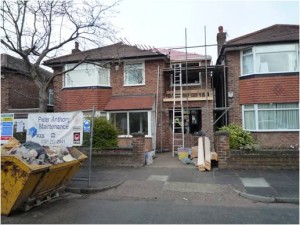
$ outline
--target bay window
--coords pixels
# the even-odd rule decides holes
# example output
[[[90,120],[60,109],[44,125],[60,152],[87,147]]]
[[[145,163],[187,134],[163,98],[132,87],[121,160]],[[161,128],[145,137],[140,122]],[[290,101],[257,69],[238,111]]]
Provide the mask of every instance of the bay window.
[[[89,64],[85,63],[78,66],[73,70],[64,74],[64,78],[63,83],[65,88],[74,87],[79,87],[98,86],[110,86],[110,70],[107,68],[101,67],[93,64]],[[73,68],[75,64],[69,64],[65,65],[65,70],[67,70]]]
[[[257,46],[247,49],[243,50],[241,53],[241,67],[242,75],[257,74],[275,73],[286,72],[298,72],[298,44],[281,44],[279,45],[271,45]]]
[[[299,103],[270,103],[268,104],[259,104],[243,105],[243,126],[245,130],[254,131],[288,131],[299,130]]]

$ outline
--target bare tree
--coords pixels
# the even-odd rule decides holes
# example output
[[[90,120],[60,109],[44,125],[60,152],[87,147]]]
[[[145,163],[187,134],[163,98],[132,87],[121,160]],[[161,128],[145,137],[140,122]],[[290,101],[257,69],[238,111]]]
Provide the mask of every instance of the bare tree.
[[[39,108],[40,112],[46,112],[47,106],[48,86],[56,74],[51,77],[45,77],[39,68],[43,60],[57,57],[60,53],[59,51],[67,44],[75,40],[83,46],[99,46],[103,45],[103,40],[108,39],[114,39],[115,30],[109,20],[116,12],[115,7],[118,3],[118,1],[105,5],[99,2],[100,0],[86,0],[81,1],[75,0],[36,0],[32,1],[24,0],[17,0],[9,1],[3,0],[1,7],[1,17],[2,21],[1,28],[1,42],[4,47],[20,56],[24,61],[28,70],[30,71],[30,75],[39,89]],[[65,72],[72,70],[85,61],[84,57],[82,61],[78,62],[74,67]]]

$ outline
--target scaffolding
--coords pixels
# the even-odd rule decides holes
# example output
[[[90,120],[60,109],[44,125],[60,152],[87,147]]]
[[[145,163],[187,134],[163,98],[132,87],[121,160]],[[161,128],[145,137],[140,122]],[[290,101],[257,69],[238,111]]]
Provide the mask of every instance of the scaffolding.
[[[203,127],[201,134],[206,135],[215,125],[221,118],[225,118],[225,124],[227,124],[227,113],[230,108],[227,103],[227,80],[225,71],[226,67],[225,65],[208,65],[207,48],[208,47],[218,46],[218,44],[207,45],[206,40],[206,27],[204,27],[204,36],[205,44],[200,46],[187,46],[187,31],[185,28],[185,46],[183,47],[167,48],[170,50],[181,49],[185,49],[185,69],[180,64],[180,66],[167,69],[163,69],[164,72],[173,75],[173,91],[172,95],[173,99],[172,124],[172,156],[175,155],[177,148],[181,147],[185,147],[185,130],[184,120],[185,112],[189,112],[189,94],[184,94],[189,92],[187,79],[188,81],[189,72],[199,72],[199,76],[204,73],[205,79],[205,86],[203,91],[203,85],[201,84],[199,92],[204,93],[205,101],[205,107],[198,107],[205,111],[205,116],[200,120],[205,120],[205,127]],[[188,66],[188,58],[187,49],[192,48],[200,48],[205,47],[205,61],[204,65],[194,66]],[[218,95],[221,96],[221,101],[216,107],[215,97],[216,93],[214,91],[212,100],[208,83],[208,79],[212,77],[212,86],[214,85],[212,74],[216,72],[219,74],[223,75],[218,84],[222,89]],[[184,71],[185,75],[186,87],[184,92],[183,90],[182,76]],[[213,110],[213,121],[210,121],[209,110]],[[212,101],[212,106],[208,106],[211,99]],[[176,127],[176,123],[180,125],[180,127]],[[179,129],[181,133],[176,133]],[[162,125],[161,127],[161,135],[162,133]],[[191,135],[187,136],[191,138]]]

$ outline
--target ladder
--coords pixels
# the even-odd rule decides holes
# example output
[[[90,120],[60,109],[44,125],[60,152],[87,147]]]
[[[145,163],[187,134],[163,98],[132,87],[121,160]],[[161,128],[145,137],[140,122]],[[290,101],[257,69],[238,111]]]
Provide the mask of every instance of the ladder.
[[[177,148],[184,147],[184,113],[182,97],[182,75],[181,64],[176,64],[174,65],[173,86],[173,119],[172,128],[173,134],[172,153],[173,158],[177,152]]]

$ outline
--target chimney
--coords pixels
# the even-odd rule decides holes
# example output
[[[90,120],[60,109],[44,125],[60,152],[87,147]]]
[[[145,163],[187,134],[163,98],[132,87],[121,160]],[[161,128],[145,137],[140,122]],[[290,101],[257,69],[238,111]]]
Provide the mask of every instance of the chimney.
[[[221,49],[225,42],[226,41],[226,37],[227,33],[225,32],[223,32],[223,26],[219,26],[218,28],[219,32],[217,35],[217,46],[218,56],[220,53]]]
[[[79,49],[79,43],[75,41],[75,49],[72,49],[72,55],[74,53],[81,52]]]

